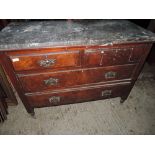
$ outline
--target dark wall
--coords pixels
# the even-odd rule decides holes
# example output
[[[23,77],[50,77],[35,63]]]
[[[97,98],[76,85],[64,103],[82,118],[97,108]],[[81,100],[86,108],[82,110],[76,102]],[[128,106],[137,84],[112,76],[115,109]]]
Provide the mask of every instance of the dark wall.
[[[150,19],[132,19],[128,20],[144,28],[147,28],[150,22]]]

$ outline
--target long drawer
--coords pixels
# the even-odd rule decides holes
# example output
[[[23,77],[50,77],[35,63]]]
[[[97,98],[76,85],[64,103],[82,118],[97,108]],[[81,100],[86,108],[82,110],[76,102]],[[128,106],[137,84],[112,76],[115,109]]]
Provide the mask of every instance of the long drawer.
[[[128,91],[129,91],[130,87],[130,83],[128,82],[124,83],[120,83],[108,85],[102,85],[91,87],[85,87],[78,89],[66,89],[62,91],[43,93],[27,94],[26,96],[29,103],[32,107],[37,107],[52,106],[56,106],[66,104],[76,103],[81,102],[95,100],[104,99],[122,96],[122,95]]]
[[[22,86],[25,92],[34,92],[48,90],[53,90],[57,89],[64,88],[81,85],[94,83],[112,81],[126,79],[130,79],[133,71],[136,65],[131,65],[118,66],[106,67],[96,68],[86,69],[70,70],[66,71],[52,72],[46,72],[34,74],[19,75],[19,78]]]
[[[8,54],[12,62],[13,66],[16,72],[17,71],[33,70],[44,69],[51,69],[69,67],[76,67],[80,65],[80,62],[79,51],[68,51],[50,52],[39,52],[39,51],[34,53],[28,54],[25,52],[21,54],[11,53],[12,52],[8,53]]]
[[[85,50],[84,65],[86,67],[93,67],[110,66],[117,65],[130,64],[139,62],[144,52],[144,45],[140,45],[142,46],[121,48],[111,49],[104,49],[100,48],[96,49],[89,49]]]

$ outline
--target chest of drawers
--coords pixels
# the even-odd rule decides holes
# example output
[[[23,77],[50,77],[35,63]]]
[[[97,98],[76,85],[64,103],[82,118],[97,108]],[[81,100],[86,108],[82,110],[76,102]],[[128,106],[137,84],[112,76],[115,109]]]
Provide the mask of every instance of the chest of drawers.
[[[21,24],[14,23],[5,28],[0,35],[0,62],[18,93],[27,111],[33,115],[34,113],[34,108],[37,108],[51,106],[57,106],[65,104],[69,104],[117,97],[121,97],[121,102],[123,102],[128,96],[138,76],[146,58],[155,39],[155,35],[127,21],[121,20],[100,20],[98,21],[84,21],[76,22],[56,21],[20,23]]]

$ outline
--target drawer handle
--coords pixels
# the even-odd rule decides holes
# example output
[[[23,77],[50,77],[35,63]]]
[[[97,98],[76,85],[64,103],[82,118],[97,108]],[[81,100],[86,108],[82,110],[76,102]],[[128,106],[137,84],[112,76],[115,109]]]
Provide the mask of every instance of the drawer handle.
[[[105,90],[101,92],[101,96],[104,97],[110,97],[112,93],[112,90]]]
[[[49,102],[55,105],[57,105],[60,101],[60,97],[58,96],[53,96],[49,98]]]
[[[42,67],[47,67],[51,66],[56,63],[56,59],[44,59],[46,60],[41,60],[39,61],[39,65]]]
[[[44,80],[45,85],[54,86],[52,85],[57,85],[59,81],[59,79],[52,78],[48,78],[50,79]]]
[[[111,72],[107,72],[105,75],[106,80],[107,79],[112,78],[116,78],[117,74],[117,72],[109,71]]]

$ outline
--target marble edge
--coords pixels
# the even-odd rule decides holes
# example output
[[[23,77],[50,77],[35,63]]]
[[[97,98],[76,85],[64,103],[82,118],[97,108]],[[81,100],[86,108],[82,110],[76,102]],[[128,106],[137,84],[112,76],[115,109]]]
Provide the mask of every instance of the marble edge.
[[[123,41],[117,41],[102,43],[102,41],[96,41],[99,43],[96,43],[93,39],[93,43],[84,43],[83,41],[75,44],[76,43],[70,43],[72,42],[67,43],[67,41],[65,44],[65,42],[57,44],[49,43],[45,42],[47,43],[32,43],[27,45],[23,44],[16,44],[4,45],[0,45],[0,51],[4,51],[21,50],[31,49],[46,48],[60,48],[72,46],[72,47],[77,46],[105,46],[111,46],[120,44],[124,44],[139,43],[150,43],[148,42],[152,43],[155,42],[155,36],[154,38],[145,40],[139,40]]]

